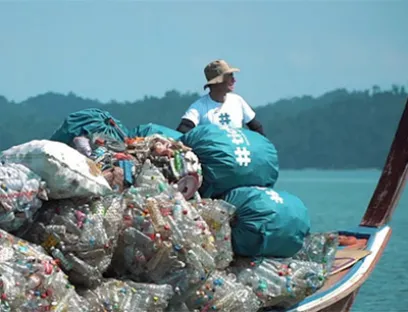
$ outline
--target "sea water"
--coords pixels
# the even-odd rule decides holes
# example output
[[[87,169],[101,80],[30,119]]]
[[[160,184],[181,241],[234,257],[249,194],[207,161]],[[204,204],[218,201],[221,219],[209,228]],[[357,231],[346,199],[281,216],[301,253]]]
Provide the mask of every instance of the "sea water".
[[[347,230],[358,225],[364,213],[376,186],[381,173],[377,170],[333,171],[308,170],[296,171],[282,170],[275,189],[289,191],[302,199],[310,211],[313,231]],[[393,233],[381,259],[370,277],[362,287],[352,308],[352,312],[408,311],[408,251],[407,244],[408,234],[404,229],[408,224],[408,186],[406,188],[390,223],[392,227]]]

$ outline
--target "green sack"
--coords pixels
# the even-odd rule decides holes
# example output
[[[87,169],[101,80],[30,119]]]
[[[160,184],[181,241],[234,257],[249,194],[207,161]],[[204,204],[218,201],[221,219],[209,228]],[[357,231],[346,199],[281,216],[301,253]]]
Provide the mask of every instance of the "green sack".
[[[234,188],[242,186],[264,186],[273,187],[279,175],[279,170],[278,155],[275,146],[267,138],[256,132],[246,129],[238,129],[225,126],[219,126],[211,124],[195,127],[181,137],[181,141],[186,145],[192,148],[193,152],[198,156],[203,170],[203,184],[199,191],[203,197],[210,198],[220,196],[225,192]]]
[[[109,112],[94,108],[88,108],[90,109],[85,109],[69,114],[60,127],[54,133],[49,140],[62,142],[70,145],[75,137],[85,135],[90,135],[98,133],[100,134],[104,134],[112,138],[123,142],[126,136],[128,136],[128,130],[120,121],[112,117],[112,116]]]
[[[228,192],[223,199],[236,207],[236,218],[232,225],[232,241],[234,253],[243,256],[255,257],[259,256],[268,257],[291,257],[301,249],[304,240],[310,231],[310,218],[308,210],[302,201],[294,195],[284,191],[276,191],[270,188],[252,187],[241,187]]]

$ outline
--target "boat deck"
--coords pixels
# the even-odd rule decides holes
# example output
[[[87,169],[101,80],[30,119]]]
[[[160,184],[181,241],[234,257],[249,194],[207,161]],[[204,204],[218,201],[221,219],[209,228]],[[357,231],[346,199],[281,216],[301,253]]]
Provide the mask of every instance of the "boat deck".
[[[335,261],[333,265],[332,272],[330,276],[324,285],[317,293],[322,292],[328,289],[342,279],[358,261],[370,253],[366,250],[367,246],[368,238],[358,238],[352,235],[340,235],[340,245],[335,257]]]

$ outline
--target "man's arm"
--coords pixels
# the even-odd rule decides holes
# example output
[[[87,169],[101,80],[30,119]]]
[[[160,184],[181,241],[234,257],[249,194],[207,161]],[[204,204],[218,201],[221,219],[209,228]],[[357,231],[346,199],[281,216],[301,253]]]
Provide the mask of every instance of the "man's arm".
[[[190,105],[190,106],[181,118],[181,121],[176,130],[182,133],[185,133],[189,131],[199,124],[200,120],[200,111],[199,102],[197,101]]]
[[[195,127],[195,125],[191,120],[183,118],[178,126],[176,130],[182,133],[185,133],[189,131]]]
[[[256,119],[256,115],[254,111],[246,101],[242,98],[241,99],[242,106],[243,112],[243,118],[245,123],[248,127],[251,130],[259,133],[264,136],[265,136],[262,124]]]
[[[257,132],[264,136],[266,136],[265,135],[262,124],[255,118],[254,117],[251,121],[246,124],[250,130]]]

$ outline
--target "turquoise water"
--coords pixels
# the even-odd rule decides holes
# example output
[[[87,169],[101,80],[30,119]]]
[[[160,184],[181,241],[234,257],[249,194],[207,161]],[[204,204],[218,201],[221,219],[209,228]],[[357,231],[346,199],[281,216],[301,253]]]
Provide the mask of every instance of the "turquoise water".
[[[381,171],[328,171],[307,170],[303,171],[282,171],[276,189],[289,191],[301,198],[310,210],[313,231],[323,231],[348,229],[358,225],[364,213],[380,176]],[[354,312],[363,312],[408,311],[408,249],[404,248],[408,236],[403,226],[408,224],[408,191],[406,190],[401,199],[398,207],[393,216],[391,223],[393,231],[390,241],[384,252],[383,256],[371,276],[362,287],[352,310]]]

